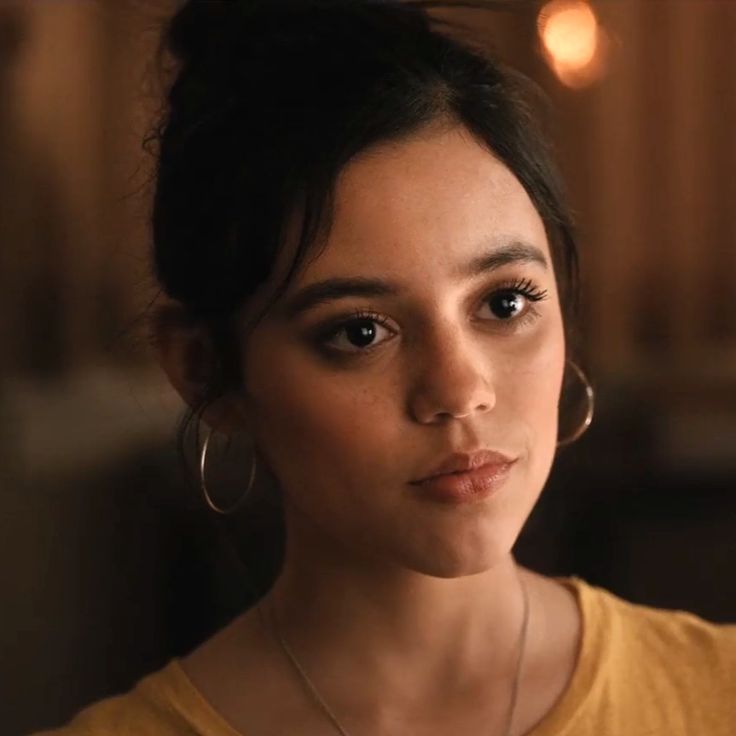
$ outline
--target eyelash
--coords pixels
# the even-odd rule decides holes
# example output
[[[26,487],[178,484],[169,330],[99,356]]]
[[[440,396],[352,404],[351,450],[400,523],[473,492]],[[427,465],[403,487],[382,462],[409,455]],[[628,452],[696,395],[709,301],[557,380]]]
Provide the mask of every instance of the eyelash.
[[[486,304],[491,298],[503,294],[521,295],[528,302],[528,306],[521,315],[507,319],[490,320],[501,324],[504,329],[518,329],[536,320],[540,315],[539,311],[532,305],[547,298],[548,294],[547,290],[541,290],[529,279],[520,279],[515,281],[497,285],[483,297],[482,303]],[[328,344],[345,329],[351,326],[356,322],[372,322],[392,331],[388,319],[378,313],[361,309],[356,309],[348,315],[344,316],[317,335],[316,339],[319,347],[331,353],[347,357],[364,355],[379,347],[381,343],[363,348],[356,348],[352,350],[344,350],[332,347]]]

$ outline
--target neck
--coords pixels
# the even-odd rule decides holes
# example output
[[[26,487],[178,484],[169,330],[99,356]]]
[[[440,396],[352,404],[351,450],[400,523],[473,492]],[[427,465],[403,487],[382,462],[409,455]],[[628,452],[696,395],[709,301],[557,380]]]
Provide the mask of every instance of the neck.
[[[424,703],[479,692],[491,693],[495,682],[505,689],[515,675],[524,605],[519,577],[521,573],[510,553],[485,572],[457,578],[440,578],[374,561],[358,560],[355,556],[304,533],[291,530],[282,572],[264,604],[272,608],[281,633],[305,669],[323,682],[344,682],[344,693],[359,693],[363,704],[379,703],[385,708],[395,701],[402,708],[413,701],[419,708]],[[331,691],[333,702],[339,697]]]

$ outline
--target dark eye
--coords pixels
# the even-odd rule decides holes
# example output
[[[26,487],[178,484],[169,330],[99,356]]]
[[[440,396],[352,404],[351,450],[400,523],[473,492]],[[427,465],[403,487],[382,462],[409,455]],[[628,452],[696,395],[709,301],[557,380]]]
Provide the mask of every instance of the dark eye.
[[[320,336],[318,341],[321,345],[329,347],[337,352],[348,353],[367,352],[381,343],[380,336],[381,330],[389,334],[384,340],[391,338],[393,332],[387,325],[387,321],[379,314],[356,311],[354,318],[344,320],[333,326]]]
[[[496,320],[509,322],[515,321],[525,314],[531,315],[534,310],[532,304],[547,299],[547,291],[538,289],[529,279],[523,279],[496,289],[487,296],[484,303],[488,305]]]
[[[375,339],[379,327],[374,320],[363,318],[364,319],[354,321],[345,325],[342,330],[347,340],[353,347],[364,348],[369,347]]]
[[[520,314],[524,309],[527,302],[526,298],[518,292],[509,290],[497,292],[488,299],[488,303],[493,313],[500,319],[505,320],[513,318]]]

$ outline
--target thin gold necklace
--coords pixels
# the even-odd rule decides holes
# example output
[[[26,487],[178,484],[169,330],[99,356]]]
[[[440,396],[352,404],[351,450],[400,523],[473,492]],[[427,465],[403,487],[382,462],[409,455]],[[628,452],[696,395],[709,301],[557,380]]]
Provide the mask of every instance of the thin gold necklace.
[[[279,627],[272,604],[269,607],[271,627],[282,650],[296,671],[309,694],[342,736],[351,736],[341,724],[335,715],[323,699],[286,641]],[[526,586],[516,568],[517,578],[521,587],[524,604],[524,608],[516,670],[513,682],[511,697],[507,713],[505,728],[501,736],[509,736],[517,699],[522,664],[527,635],[529,614],[529,598]],[[256,606],[260,618],[265,629],[265,618],[259,602]]]

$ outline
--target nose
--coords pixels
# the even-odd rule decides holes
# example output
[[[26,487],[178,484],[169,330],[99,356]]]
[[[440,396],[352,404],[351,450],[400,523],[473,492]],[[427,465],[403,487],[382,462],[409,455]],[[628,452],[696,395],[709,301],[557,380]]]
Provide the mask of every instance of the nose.
[[[421,423],[432,423],[452,417],[465,418],[475,414],[489,411],[495,406],[496,396],[492,378],[492,360],[488,353],[488,349],[470,340],[456,329],[435,337],[429,347],[417,359],[415,378],[410,397],[410,410],[415,420]]]

